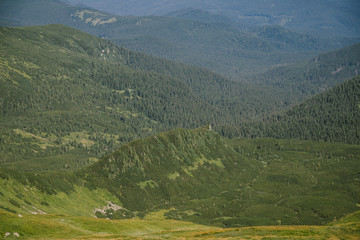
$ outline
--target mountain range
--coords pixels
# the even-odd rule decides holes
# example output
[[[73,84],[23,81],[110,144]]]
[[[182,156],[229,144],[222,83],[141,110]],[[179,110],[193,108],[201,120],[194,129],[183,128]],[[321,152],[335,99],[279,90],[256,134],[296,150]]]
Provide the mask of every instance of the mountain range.
[[[158,9],[146,9],[154,13],[163,11],[162,16],[118,16],[99,11],[94,1],[87,1],[88,7],[81,0],[61,2],[56,0],[12,1],[0,1],[0,23],[9,27],[0,28],[0,238],[9,239],[135,239],[240,238],[274,239],[283,238],[338,239],[357,238],[360,229],[359,212],[360,100],[360,49],[355,38],[347,38],[356,18],[346,20],[349,26],[338,36],[315,37],[307,34],[311,30],[305,20],[302,33],[287,29],[303,15],[296,15],[306,8],[307,1],[300,1],[298,11],[287,9],[295,3],[281,4],[281,19],[289,19],[289,14],[298,16],[287,22],[278,19],[280,0],[254,1],[243,12],[257,6],[258,10],[250,11],[256,16],[268,9],[264,7],[273,4],[272,13],[263,18],[240,18],[249,22],[258,19],[249,26],[233,17],[241,1],[226,1],[216,10],[207,6],[216,6],[217,0],[206,1],[209,5],[193,6],[187,1],[175,4],[179,9],[169,9],[171,1],[159,1]],[[349,10],[350,1],[329,1],[319,19],[329,15],[334,6],[342,7],[338,14]],[[155,1],[135,3],[131,6],[157,6]],[[115,2],[103,1],[104,11]],[[264,20],[278,23],[283,26],[269,25]],[[123,46],[142,51],[136,52]]]
[[[126,15],[145,16],[150,15],[161,16],[172,12],[190,8],[204,10],[220,16],[225,16],[237,22],[250,25],[279,25],[295,31],[306,32],[319,36],[323,35],[338,36],[359,36],[360,23],[359,18],[359,2],[353,0],[339,1],[333,0],[329,1],[321,0],[316,1],[304,0],[293,2],[281,0],[254,0],[250,1],[246,0],[235,1],[231,0],[208,0],[192,1],[188,0],[179,2],[170,0],[153,0],[149,1],[137,0],[131,2],[125,1],[105,0],[100,2],[92,0],[65,0],[63,1],[75,5],[81,4],[87,6],[117,15]]]
[[[313,36],[294,32],[281,27],[266,26],[249,30],[236,22],[232,21],[219,22],[210,20],[217,17],[210,14],[206,15],[208,20],[183,18],[166,16],[145,16],[138,17],[113,15],[96,10],[82,7],[74,7],[56,0],[46,1],[42,0],[30,1],[18,0],[14,1],[4,0],[1,4],[1,16],[0,23],[5,26],[28,25],[62,24],[106,38],[125,47],[148,54],[210,69],[238,80],[255,73],[259,73],[269,69],[276,65],[293,63],[311,56],[315,56],[325,51],[334,50],[358,41],[358,39],[345,39],[341,37],[329,37]],[[190,10],[188,14],[197,16],[197,11]]]

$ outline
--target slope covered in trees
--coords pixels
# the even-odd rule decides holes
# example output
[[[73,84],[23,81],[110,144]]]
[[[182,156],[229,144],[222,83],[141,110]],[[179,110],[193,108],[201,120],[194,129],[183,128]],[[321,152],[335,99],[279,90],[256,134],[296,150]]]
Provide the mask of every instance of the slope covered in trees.
[[[360,77],[356,77],[341,84],[298,105],[282,113],[273,114],[261,121],[253,122],[248,124],[244,124],[238,134],[249,137],[273,137],[286,139],[289,138],[306,139],[327,141],[336,142],[343,142],[356,144],[360,144],[360,128],[358,123],[360,118]]]
[[[104,40],[65,26],[57,25],[20,28],[1,28],[1,54],[0,58],[1,76],[1,129],[3,133],[1,140],[3,163],[31,169],[30,165],[35,166],[41,162],[46,162],[49,156],[55,156],[60,166],[76,165],[80,166],[93,160],[123,143],[135,138],[178,127],[192,128],[211,123],[218,125],[234,125],[242,119],[250,119],[266,114],[279,107],[280,100],[273,97],[265,88],[261,89],[245,84],[233,82],[212,72],[132,52]],[[63,153],[69,154],[70,163],[61,161]],[[58,163],[45,168],[59,168]],[[25,160],[29,159],[36,161],[28,165]]]
[[[273,86],[287,91],[287,95],[288,101],[294,102],[303,100],[307,97],[324,91],[360,74],[360,44],[355,44],[332,52],[326,53],[296,64],[287,66],[281,66],[265,72],[252,79],[252,81],[260,85]]]

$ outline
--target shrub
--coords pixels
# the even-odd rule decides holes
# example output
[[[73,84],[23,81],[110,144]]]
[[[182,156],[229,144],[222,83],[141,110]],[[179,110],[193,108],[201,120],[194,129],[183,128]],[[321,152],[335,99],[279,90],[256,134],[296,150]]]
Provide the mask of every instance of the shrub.
[[[13,199],[9,199],[9,202],[13,205],[19,208],[21,207],[19,203],[15,200]]]

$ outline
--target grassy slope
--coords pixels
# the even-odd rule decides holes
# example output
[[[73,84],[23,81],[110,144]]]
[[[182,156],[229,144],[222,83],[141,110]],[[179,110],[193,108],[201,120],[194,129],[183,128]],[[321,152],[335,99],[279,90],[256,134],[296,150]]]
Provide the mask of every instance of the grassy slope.
[[[82,235],[102,238],[104,233],[109,237],[144,235],[151,237],[196,236],[205,237],[236,236],[240,234],[273,236],[282,235],[296,236],[311,233],[315,237],[346,234],[342,230],[325,227],[287,227],[282,225],[325,224],[357,210],[359,190],[359,145],[291,140],[257,139],[244,139],[226,140],[207,128],[191,130],[179,129],[129,143],[98,162],[74,174],[53,172],[46,174],[18,173],[2,169],[1,174],[0,207],[9,213],[1,212],[1,219],[5,223],[1,229],[2,234],[8,231],[17,232],[29,237],[43,236],[57,238],[57,231],[28,229],[27,227],[44,221],[55,227],[66,222],[64,239]],[[225,230],[207,227],[203,228],[189,223],[171,221],[168,219],[188,221],[195,223],[224,227],[234,227],[267,225],[276,227],[245,228]],[[101,215],[98,209],[102,209],[109,201],[121,206],[120,210],[108,211]],[[84,218],[94,214],[99,217],[120,218],[134,218],[138,220],[113,221]],[[350,229],[359,227],[355,224],[348,226],[344,224],[347,234],[356,234]],[[45,212],[51,215],[29,216],[29,211]],[[160,216],[168,220],[147,221]],[[183,231],[183,228],[195,229],[195,232]],[[145,229],[140,232],[131,229]],[[117,223],[125,228],[117,228]],[[104,224],[96,228],[91,226]],[[156,214],[148,214],[162,210]]]
[[[293,239],[297,238],[314,239],[343,238],[350,239],[356,239],[360,229],[359,220],[359,212],[350,215],[338,221],[333,222],[327,226],[277,226],[222,229],[213,227],[198,225],[186,222],[170,220],[166,220],[160,217],[142,220],[138,219],[132,220],[110,220],[79,217],[74,217],[63,215],[38,215],[34,216],[26,215],[20,217],[13,214],[4,212],[0,210],[0,235],[4,237],[6,233],[12,234],[6,239],[16,238],[12,233],[18,233],[22,239],[72,239],[76,238],[87,239],[116,239],[120,238],[137,239],[200,239],[218,238],[235,239]]]

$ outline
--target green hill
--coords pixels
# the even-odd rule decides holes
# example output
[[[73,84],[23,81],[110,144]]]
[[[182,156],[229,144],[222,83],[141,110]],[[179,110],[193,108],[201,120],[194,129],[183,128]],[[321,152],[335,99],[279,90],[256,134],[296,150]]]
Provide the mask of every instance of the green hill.
[[[161,211],[166,219],[183,220],[196,223],[224,227],[237,227],[259,225],[314,225],[325,224],[357,210],[359,190],[358,186],[359,158],[360,149],[358,145],[291,140],[259,139],[239,139],[229,140],[222,138],[208,127],[193,130],[178,129],[128,143],[94,164],[72,173],[56,172],[41,173],[19,172],[2,169],[0,173],[2,185],[0,196],[2,210],[18,214],[27,214],[31,212],[77,216],[89,216],[94,215],[100,218],[121,219],[142,218],[152,212]],[[81,199],[83,204],[75,203]]]
[[[356,77],[343,83],[312,98],[288,110],[281,113],[275,113],[263,120],[242,125],[239,135],[255,137],[273,137],[286,139],[290,138],[318,140],[336,142],[344,142],[348,143],[359,144],[360,134],[360,129],[358,123],[360,116],[360,78]]]
[[[281,141],[268,139],[250,140],[224,140],[208,128],[193,130],[177,130],[136,141],[124,146],[88,168],[81,171],[81,175],[86,181],[87,185],[105,188],[119,197],[121,201],[127,209],[140,213],[144,211],[175,208],[164,215],[169,218],[230,227],[256,225],[276,225],[280,219],[281,224],[321,224],[340,217],[343,213],[356,209],[355,180],[359,166],[356,162],[357,158],[358,146],[286,140]]]

